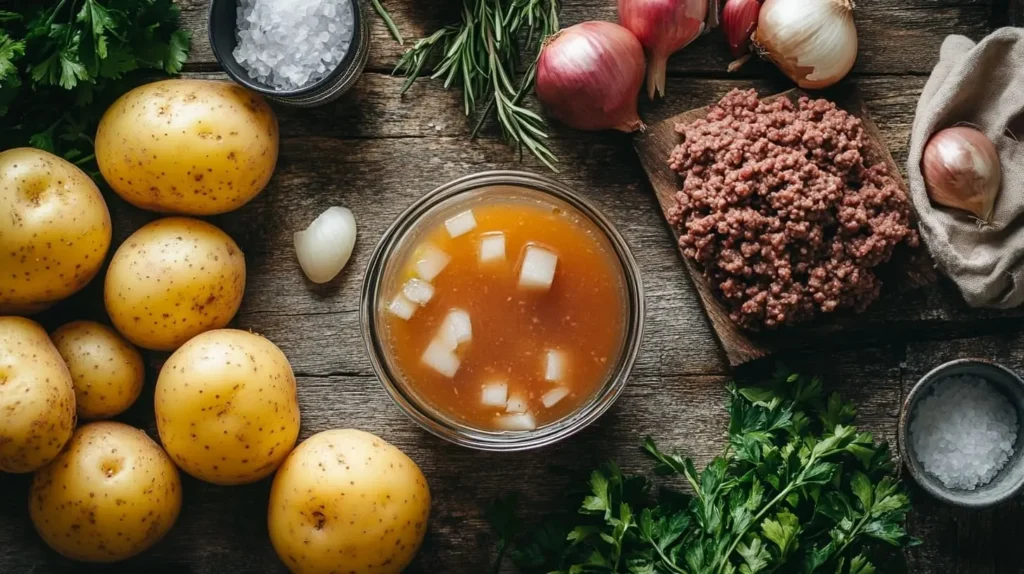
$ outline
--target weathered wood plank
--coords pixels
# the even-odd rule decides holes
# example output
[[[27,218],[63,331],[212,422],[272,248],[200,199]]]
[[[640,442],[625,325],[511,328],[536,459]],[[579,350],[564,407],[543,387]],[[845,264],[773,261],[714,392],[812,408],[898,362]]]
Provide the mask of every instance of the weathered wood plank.
[[[372,376],[299,377],[299,396],[303,414],[301,439],[328,428],[351,427],[371,430],[405,451],[420,465],[428,478],[434,499],[433,516],[425,544],[411,573],[479,574],[488,570],[494,540],[481,514],[491,500],[513,489],[522,492],[524,517],[538,517],[561,504],[561,494],[602,461],[615,457],[628,472],[649,472],[650,466],[638,449],[642,436],[650,434],[666,447],[674,445],[703,465],[725,445],[724,377],[690,376],[635,376],[614,408],[594,425],[563,443],[542,451],[506,455],[478,452],[452,446],[419,430],[392,405]],[[163,542],[147,553],[104,572],[284,572],[267,540],[265,507],[270,481],[242,487],[217,487],[185,477],[185,507],[177,525]],[[892,441],[900,394],[896,348],[846,353],[831,357],[796,357],[794,364],[824,373],[831,386],[857,402],[863,427]],[[75,565],[55,556],[30,529],[24,499],[29,484],[26,476],[0,475],[0,562],[2,572],[61,573],[75,571]],[[148,387],[139,403],[122,418],[155,434],[152,416],[152,388]],[[469,469],[490,469],[486,472],[473,472]]]
[[[864,0],[858,3],[855,18],[858,27],[860,46],[858,60],[854,72],[858,74],[920,74],[929,72],[937,61],[939,45],[946,34],[959,33],[979,40],[990,28],[992,0],[968,3],[946,0],[938,1]],[[457,20],[459,1],[417,2],[410,0],[393,0],[384,3],[406,38],[415,40]],[[716,32],[699,39],[681,53],[669,60],[670,73],[724,74],[731,57],[720,34]],[[206,33],[207,0],[183,0],[182,18],[187,27],[196,31],[189,63],[206,68],[215,62]],[[365,12],[370,19],[372,47],[368,67],[373,70],[390,70],[405,49],[394,41],[383,24],[366,2]],[[561,21],[565,26],[588,20],[617,21],[616,4],[603,0],[571,0],[563,2]],[[769,64],[758,64],[745,69],[744,75],[775,74]]]

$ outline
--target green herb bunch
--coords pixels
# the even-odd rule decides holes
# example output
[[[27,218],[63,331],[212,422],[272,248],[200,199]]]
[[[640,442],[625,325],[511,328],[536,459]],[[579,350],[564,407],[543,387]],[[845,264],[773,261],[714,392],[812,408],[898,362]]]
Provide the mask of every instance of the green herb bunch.
[[[473,138],[492,114],[496,115],[506,139],[521,150],[525,147],[553,171],[557,160],[547,145],[544,119],[523,105],[522,100],[533,87],[536,74],[536,58],[545,39],[559,29],[559,0],[464,0],[460,22],[444,28],[416,42],[399,60],[395,71],[408,77],[402,88],[403,95],[416,79],[422,75],[428,63],[435,64],[431,78],[444,80],[445,89],[455,86],[462,88],[465,115],[472,115],[479,105],[485,106],[478,116]],[[384,17],[397,40],[401,38],[390,19]],[[530,55],[530,62],[520,75],[524,54]]]
[[[489,518],[500,534],[499,559],[508,552],[518,567],[524,572],[663,574],[729,574],[786,573],[872,574],[879,549],[917,544],[903,528],[911,504],[900,482],[892,477],[893,465],[888,447],[852,426],[856,410],[836,395],[824,399],[820,380],[779,371],[769,386],[744,388],[729,385],[729,446],[699,474],[691,459],[661,451],[648,436],[642,448],[655,462],[655,474],[683,479],[693,493],[688,495],[664,486],[654,495],[650,482],[643,476],[626,476],[612,462],[591,473],[588,491],[576,516],[552,517],[541,526],[528,529],[513,515],[514,498],[501,499],[490,511]]]
[[[150,77],[139,70],[151,70],[167,74],[178,74],[188,55],[191,33],[179,28],[179,8],[170,0],[35,0],[13,3],[14,11],[0,10],[0,149],[29,145],[57,154],[87,169],[93,158],[93,135],[103,111],[121,94]]]

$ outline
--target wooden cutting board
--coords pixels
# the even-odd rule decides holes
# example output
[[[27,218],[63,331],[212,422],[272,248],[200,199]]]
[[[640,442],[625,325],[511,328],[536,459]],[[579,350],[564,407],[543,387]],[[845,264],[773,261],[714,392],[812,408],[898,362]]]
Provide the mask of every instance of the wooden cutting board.
[[[878,322],[847,310],[827,315],[813,322],[755,333],[740,328],[731,320],[725,307],[720,303],[698,265],[680,252],[684,264],[697,291],[715,333],[731,366],[737,366],[779,351],[806,348],[853,333],[879,327]],[[646,131],[635,136],[634,145],[667,220],[668,210],[675,205],[674,195],[682,186],[681,177],[669,168],[667,160],[680,139],[674,128],[678,124],[687,124],[706,116],[708,107],[685,112],[648,127]],[[906,193],[907,188],[900,171],[883,140],[877,126],[870,118],[858,91],[847,87],[841,91],[827,92],[810,97],[825,97],[861,120],[868,143],[863,151],[868,163],[886,162],[890,173]],[[935,275],[925,256],[911,266],[895,259],[877,270],[883,281],[882,299],[895,290],[900,291],[917,288],[934,281]],[[807,94],[798,88],[763,99],[788,98],[794,101]],[[670,225],[677,242],[679,238],[679,231]]]

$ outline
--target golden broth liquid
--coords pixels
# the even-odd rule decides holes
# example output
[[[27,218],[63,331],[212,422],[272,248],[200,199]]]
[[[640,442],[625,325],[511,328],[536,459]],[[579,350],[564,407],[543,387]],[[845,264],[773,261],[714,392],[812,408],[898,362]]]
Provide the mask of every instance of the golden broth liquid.
[[[483,384],[506,381],[509,396],[522,394],[539,428],[576,411],[602,387],[619,357],[624,336],[626,302],[621,267],[609,243],[591,222],[551,205],[509,199],[471,206],[477,225],[472,231],[451,239],[442,220],[420,236],[416,246],[432,244],[451,256],[450,262],[433,281],[434,296],[407,321],[385,312],[386,330],[395,364],[403,375],[407,386],[421,401],[455,421],[477,429],[499,430],[499,418],[507,409],[481,404]],[[453,378],[445,377],[420,360],[452,308],[467,311],[472,325],[472,339],[455,350],[461,364]],[[542,247],[558,255],[554,281],[548,291],[525,291],[518,286],[519,268],[528,244]],[[483,263],[478,260],[482,235],[499,231],[505,234],[505,261]],[[548,350],[560,350],[566,358],[566,374],[558,384],[544,379]],[[412,248],[398,273],[387,300],[399,293],[405,281],[415,276],[416,247]],[[542,396],[559,386],[566,386],[570,393],[548,409],[542,404]],[[450,217],[467,208],[462,208],[445,216]]]

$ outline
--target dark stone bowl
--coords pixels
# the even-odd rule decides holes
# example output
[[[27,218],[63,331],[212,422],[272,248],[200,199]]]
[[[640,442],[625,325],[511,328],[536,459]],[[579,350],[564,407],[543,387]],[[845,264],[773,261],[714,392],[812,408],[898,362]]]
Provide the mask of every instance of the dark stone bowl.
[[[323,78],[307,86],[291,90],[281,90],[259,82],[249,76],[247,71],[234,59],[233,52],[237,44],[236,32],[237,0],[212,0],[209,13],[209,40],[215,58],[230,78],[236,82],[275,101],[299,107],[311,107],[324,104],[335,99],[352,87],[362,72],[367,60],[370,39],[367,20],[361,9],[361,3],[357,0],[339,0],[352,3],[355,20],[353,37],[348,51],[335,68]]]
[[[899,453],[904,465],[918,484],[932,496],[951,505],[968,508],[982,508],[996,505],[1006,501],[1018,494],[1024,484],[1024,436],[1021,429],[1024,424],[1024,380],[1006,367],[985,359],[967,358],[945,363],[935,368],[919,380],[910,391],[901,408],[897,434]],[[926,471],[917,458],[909,437],[911,419],[918,402],[930,394],[938,381],[955,375],[971,375],[984,378],[1006,397],[1016,409],[1018,422],[1018,435],[1013,447],[1014,451],[1008,462],[988,484],[977,487],[974,491],[947,488],[935,477]]]

